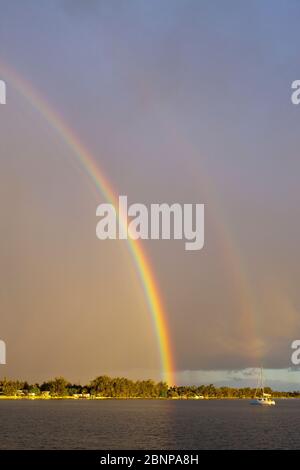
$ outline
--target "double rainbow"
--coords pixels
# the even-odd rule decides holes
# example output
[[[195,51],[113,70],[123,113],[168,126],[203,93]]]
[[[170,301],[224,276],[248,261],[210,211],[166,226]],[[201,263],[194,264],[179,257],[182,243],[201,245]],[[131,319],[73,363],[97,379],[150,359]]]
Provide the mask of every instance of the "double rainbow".
[[[107,201],[114,205],[118,210],[118,195],[115,191],[107,178],[96,162],[91,154],[83,144],[78,137],[55,110],[51,106],[27,81],[22,78],[10,67],[0,62],[0,69],[1,77],[12,84],[15,89],[44,117],[51,126],[60,136],[67,146],[72,150],[75,157],[86,173],[92,180],[96,187],[100,191]],[[158,288],[150,262],[140,241],[128,238],[127,242],[129,250],[134,261],[141,283],[152,319],[156,335],[160,353],[162,378],[170,385],[174,384],[174,364],[172,351],[167,322],[167,315],[163,305],[162,298]],[[125,220],[122,220],[122,214],[118,214],[120,223],[126,224]]]

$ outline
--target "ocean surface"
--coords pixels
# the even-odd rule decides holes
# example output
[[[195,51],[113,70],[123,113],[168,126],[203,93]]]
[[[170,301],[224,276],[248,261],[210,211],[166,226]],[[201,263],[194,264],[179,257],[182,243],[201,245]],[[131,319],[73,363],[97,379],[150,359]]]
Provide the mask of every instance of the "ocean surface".
[[[267,407],[251,406],[247,400],[176,401],[160,400],[99,400],[95,401],[49,400],[0,400],[0,449],[161,449],[300,449],[300,400],[277,400],[276,407]]]

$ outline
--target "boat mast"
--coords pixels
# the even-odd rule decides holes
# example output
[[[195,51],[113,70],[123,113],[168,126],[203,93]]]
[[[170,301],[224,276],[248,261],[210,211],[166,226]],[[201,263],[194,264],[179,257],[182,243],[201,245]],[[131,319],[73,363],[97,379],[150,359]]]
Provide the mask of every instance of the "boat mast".
[[[264,395],[264,390],[263,375],[263,369],[261,365],[261,386],[263,397]]]

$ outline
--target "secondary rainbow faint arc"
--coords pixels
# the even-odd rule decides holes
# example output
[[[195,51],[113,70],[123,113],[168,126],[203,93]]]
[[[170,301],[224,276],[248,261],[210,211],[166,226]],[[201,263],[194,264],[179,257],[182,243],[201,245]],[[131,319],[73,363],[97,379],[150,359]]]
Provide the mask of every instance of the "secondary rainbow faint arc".
[[[4,78],[12,81],[14,88],[29,101],[32,106],[36,109],[59,134],[64,141],[73,151],[77,159],[81,164],[85,171],[92,179],[96,186],[101,192],[107,201],[111,202],[118,210],[118,196],[113,189],[111,184],[100,169],[90,153],[80,140],[60,116],[39,94],[27,81],[20,77],[10,66],[0,63],[0,71],[4,74]],[[171,344],[168,329],[166,314],[158,287],[153,272],[150,262],[144,250],[140,241],[128,238],[127,243],[131,254],[134,260],[141,282],[152,318],[159,346],[163,379],[170,385],[174,385],[174,373],[175,369]],[[119,213],[118,215],[121,223],[125,223]]]

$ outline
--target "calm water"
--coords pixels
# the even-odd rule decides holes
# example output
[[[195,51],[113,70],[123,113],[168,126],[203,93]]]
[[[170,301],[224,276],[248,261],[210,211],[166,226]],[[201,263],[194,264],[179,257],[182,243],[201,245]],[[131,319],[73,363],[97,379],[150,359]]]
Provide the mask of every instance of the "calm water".
[[[0,404],[0,449],[7,449],[222,449],[300,449],[300,400],[277,400],[277,406],[268,408],[250,406],[247,401],[153,401],[149,400],[91,401],[18,401],[2,400]]]

